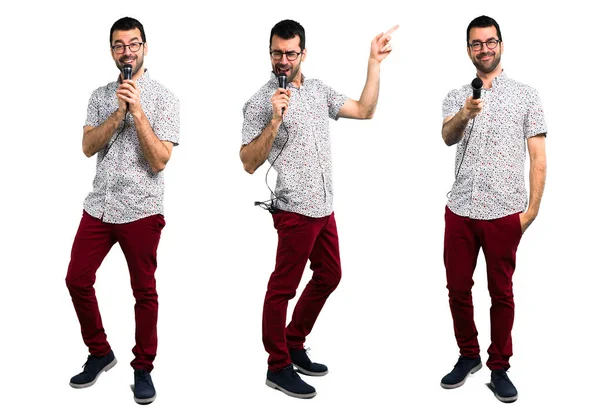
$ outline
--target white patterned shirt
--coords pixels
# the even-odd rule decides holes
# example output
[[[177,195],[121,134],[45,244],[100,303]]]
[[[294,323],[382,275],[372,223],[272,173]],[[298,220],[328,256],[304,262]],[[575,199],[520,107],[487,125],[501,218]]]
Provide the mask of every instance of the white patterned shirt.
[[[493,80],[491,90],[482,89],[483,110],[475,119],[470,121],[466,127],[463,136],[457,145],[455,170],[458,174],[448,200],[448,206],[451,211],[458,215],[475,219],[491,220],[526,210],[528,202],[524,173],[527,139],[547,132],[544,114],[539,96],[536,90],[526,85],[510,79],[503,73]],[[449,93],[443,102],[443,118],[454,115],[464,106],[465,100],[474,93],[470,84]]]
[[[280,126],[268,158],[274,169],[278,174],[274,193],[288,202],[277,200],[277,208],[315,218],[325,217],[333,212],[332,162],[329,129],[329,118],[337,120],[339,111],[347,99],[345,95],[338,93],[317,79],[303,79],[299,89],[292,84],[287,85],[291,91],[290,103],[283,122],[289,133],[289,139],[284,148],[287,137],[284,127]],[[243,108],[244,120],[242,131],[242,144],[248,144],[260,135],[273,117],[271,99],[278,86],[277,78],[271,73],[271,79],[245,103]]]
[[[84,201],[84,209],[89,214],[108,223],[126,223],[157,214],[164,214],[163,203],[164,188],[163,171],[154,174],[142,152],[135,128],[132,115],[127,113],[125,120],[121,122],[108,144],[97,153],[96,174],[93,183],[93,190]],[[140,100],[142,108],[156,136],[162,141],[169,141],[177,145],[179,140],[179,101],[172,93],[156,81],[150,78],[146,70],[143,75],[136,81],[140,89]],[[90,97],[85,125],[95,127],[99,126],[118,109],[118,100],[115,94],[119,84],[117,80],[95,90]]]

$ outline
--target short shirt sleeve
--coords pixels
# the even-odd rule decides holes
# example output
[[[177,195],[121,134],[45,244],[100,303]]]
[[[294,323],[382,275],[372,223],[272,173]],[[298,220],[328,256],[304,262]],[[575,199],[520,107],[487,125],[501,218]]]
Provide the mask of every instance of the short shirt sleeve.
[[[92,93],[90,97],[87,110],[87,115],[85,123],[86,126],[90,126],[95,127],[99,126],[102,122],[100,119],[100,110],[99,103],[98,92],[97,90]]]
[[[180,121],[180,110],[179,101],[177,97],[170,93],[163,96],[163,102],[159,107],[158,113],[154,123],[153,129],[156,136],[162,141],[167,141],[171,142],[175,145],[179,145]]]
[[[545,119],[540,97],[536,89],[532,89],[530,95],[530,101],[524,121],[524,134],[526,139],[542,134],[547,134],[547,129]]]
[[[339,93],[335,90],[327,85],[323,85],[327,95],[327,100],[329,111],[329,117],[334,120],[338,120],[339,116],[338,115],[340,110],[343,106],[348,98],[346,95]]]
[[[450,116],[453,116],[463,107],[464,101],[460,92],[460,90],[451,90],[448,94],[444,100],[442,108],[443,117],[444,119]]]
[[[242,130],[242,144],[247,145],[260,135],[267,125],[272,115],[272,108],[268,99],[266,101],[266,105],[264,94],[259,93],[250,99],[243,107],[243,114],[244,118]]]

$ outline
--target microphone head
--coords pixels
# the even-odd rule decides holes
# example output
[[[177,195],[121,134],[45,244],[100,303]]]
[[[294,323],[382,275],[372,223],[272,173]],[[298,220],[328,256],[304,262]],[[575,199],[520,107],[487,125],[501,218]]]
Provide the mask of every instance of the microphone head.
[[[279,87],[280,88],[286,89],[287,87],[287,77],[285,73],[278,73],[277,76]]]
[[[132,78],[132,66],[129,64],[125,64],[122,69],[122,78],[125,80],[131,80]]]
[[[482,88],[483,87],[483,83],[481,79],[478,77],[476,77],[472,82],[471,84],[472,88],[477,90]]]
[[[473,96],[472,94],[473,99],[480,99],[481,97],[481,88],[483,87],[483,83],[481,79],[477,77],[472,81],[471,85],[473,90]]]

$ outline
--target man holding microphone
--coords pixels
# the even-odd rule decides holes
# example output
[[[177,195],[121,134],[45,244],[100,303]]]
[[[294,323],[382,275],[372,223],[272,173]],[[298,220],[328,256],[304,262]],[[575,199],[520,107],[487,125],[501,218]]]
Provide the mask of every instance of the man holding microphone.
[[[381,62],[391,53],[391,36],[397,26],[373,39],[369,58],[367,80],[359,101],[349,99],[318,80],[305,78],[300,67],[307,57],[304,28],[294,20],[284,20],[274,26],[270,33],[271,79],[245,104],[240,156],[245,170],[251,174],[267,160],[278,173],[277,182],[271,201],[260,203],[271,211],[278,236],[278,244],[275,269],[269,280],[264,301],[262,331],[265,350],[269,353],[266,385],[293,397],[310,399],[316,395],[315,389],[303,381],[295,371],[312,376],[323,376],[329,371],[325,365],[314,363],[307,356],[304,343],[328,297],[336,288],[341,278],[341,269],[336,222],[333,211],[332,166],[328,119],[348,118],[368,119],[373,117],[378,99]],[[286,328],[286,315],[288,303],[295,295],[306,264],[309,260],[313,275],[297,303],[290,322]],[[283,88],[286,83],[278,84],[278,78],[287,81],[288,88]]]
[[[96,171],[92,192],[85,198],[83,215],[73,245],[66,281],[81,327],[82,337],[90,352],[82,373],[71,378],[70,385],[75,388],[84,388],[93,385],[102,372],[107,371],[116,364],[116,358],[107,340],[93,286],[97,269],[114,244],[119,243],[127,262],[135,301],[135,321],[136,325],[134,355],[131,365],[134,370],[134,400],[141,404],[149,404],[155,399],[156,393],[150,374],[157,349],[157,325],[158,299],[154,274],[157,266],[157,250],[162,229],[165,225],[163,205],[164,184],[162,172],[170,158],[172,150],[179,140],[179,101],[171,92],[150,77],[143,64],[148,50],[144,28],[136,19],[125,17],[115,22],[110,31],[111,55],[121,73],[119,79],[95,90],[89,101],[82,146],[87,158],[97,154]]]
[[[480,16],[472,21],[467,28],[467,52],[477,70],[477,77],[472,84],[450,92],[443,103],[443,118],[442,137],[448,146],[457,144],[455,179],[448,201],[445,215],[444,260],[446,271],[449,300],[460,357],[453,370],[442,379],[441,386],[448,389],[460,387],[468,376],[482,367],[476,327],[474,322],[471,290],[479,249],[483,250],[487,267],[488,287],[492,304],[490,312],[491,328],[491,344],[488,350],[489,358],[486,364],[491,371],[491,384],[498,399],[504,402],[517,401],[517,390],[507,375],[512,349],[511,333],[514,319],[514,308],[512,280],[516,262],[516,251],[522,235],[537,216],[545,183],[546,169],[545,141],[546,125],[539,95],[535,89],[508,78],[501,68],[501,56],[505,48],[498,23],[490,17]],[[530,186],[528,199],[524,178],[526,152],[530,158],[529,182]]]

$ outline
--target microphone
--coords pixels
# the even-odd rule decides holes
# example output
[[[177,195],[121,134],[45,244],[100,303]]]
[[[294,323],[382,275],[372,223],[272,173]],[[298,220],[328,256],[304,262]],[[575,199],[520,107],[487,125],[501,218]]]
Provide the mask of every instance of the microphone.
[[[286,73],[278,73],[277,76],[279,87],[280,88],[286,89],[287,87],[287,76],[284,74]],[[285,110],[285,106],[283,107],[282,108],[282,116]]]
[[[481,79],[477,77],[472,81],[471,86],[473,90],[473,99],[480,99],[481,95],[481,88],[483,87],[483,83]]]
[[[132,78],[132,66],[129,64],[125,64],[122,69],[122,79],[125,80],[131,80]]]

